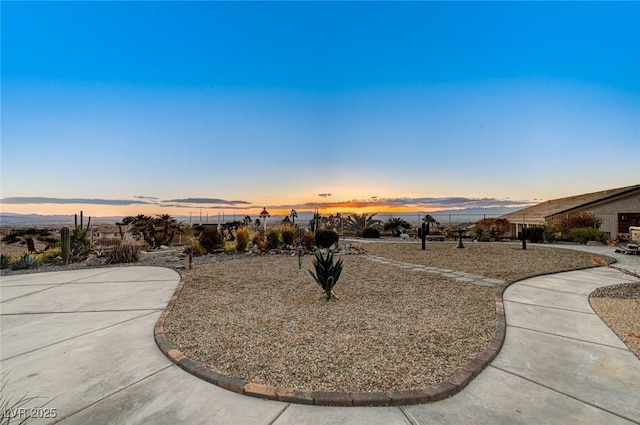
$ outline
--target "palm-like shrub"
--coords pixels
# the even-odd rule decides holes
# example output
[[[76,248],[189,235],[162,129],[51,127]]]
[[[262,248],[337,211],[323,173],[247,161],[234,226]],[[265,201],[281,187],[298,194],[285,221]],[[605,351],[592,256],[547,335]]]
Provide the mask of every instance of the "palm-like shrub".
[[[471,235],[476,241],[481,242],[486,242],[490,241],[491,237],[490,233],[486,228],[482,227],[475,227],[470,231]]]
[[[384,225],[384,230],[390,230],[393,237],[399,237],[401,233],[401,229],[411,229],[412,225],[405,220],[401,218],[390,218]]]
[[[332,290],[337,283],[341,274],[343,267],[343,260],[341,259],[334,263],[334,256],[333,252],[328,252],[326,257],[320,252],[316,252],[313,262],[315,273],[309,270],[309,272],[316,282],[320,285],[323,290],[326,301],[330,301],[332,294]]]
[[[345,228],[346,228],[357,233],[362,233],[366,227],[379,227],[381,222],[382,221],[372,218],[377,214],[368,214],[364,213],[361,215],[355,214],[349,216],[345,222]]]

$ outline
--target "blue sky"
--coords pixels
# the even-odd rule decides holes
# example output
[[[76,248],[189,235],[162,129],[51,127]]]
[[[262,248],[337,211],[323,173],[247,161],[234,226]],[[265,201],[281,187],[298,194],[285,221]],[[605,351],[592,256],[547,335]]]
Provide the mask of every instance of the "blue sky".
[[[327,207],[431,211],[449,205],[450,198],[461,198],[460,206],[509,206],[640,183],[640,3],[382,2],[1,2],[1,107],[1,209],[6,212],[73,213],[81,208],[95,215],[146,213],[183,213],[201,208],[246,211],[267,206],[275,210],[325,203]]]

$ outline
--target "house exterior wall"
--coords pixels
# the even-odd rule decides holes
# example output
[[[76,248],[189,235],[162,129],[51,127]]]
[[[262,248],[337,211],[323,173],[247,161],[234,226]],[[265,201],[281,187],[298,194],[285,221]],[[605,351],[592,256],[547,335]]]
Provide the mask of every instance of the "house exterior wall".
[[[600,229],[601,230],[609,234],[609,238],[615,239],[618,233],[621,233],[623,229],[619,229],[618,213],[636,213],[640,212],[640,193],[638,193],[625,198],[605,203],[584,210],[598,216],[599,216],[603,219],[603,223]]]
[[[506,216],[511,223],[512,238],[522,231],[522,225],[532,226],[544,224],[547,219],[566,215],[571,213],[582,212],[592,213],[602,219],[601,230],[608,234],[609,238],[615,239],[619,233],[626,233],[629,225],[635,225],[636,216],[640,215],[640,189],[635,188],[625,194],[619,194],[617,199],[607,200],[605,199],[598,202],[591,202],[575,208],[567,210],[565,205],[564,212],[555,214],[548,214],[554,210],[548,207],[544,209],[547,215],[535,214],[527,214],[526,209],[522,211],[522,215],[516,212]],[[558,202],[558,211],[562,211],[562,202]]]

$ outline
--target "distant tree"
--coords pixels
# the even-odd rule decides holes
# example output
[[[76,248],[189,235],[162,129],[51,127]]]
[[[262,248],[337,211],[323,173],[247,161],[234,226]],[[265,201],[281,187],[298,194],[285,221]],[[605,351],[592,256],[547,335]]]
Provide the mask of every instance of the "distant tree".
[[[170,244],[176,234],[182,233],[182,227],[178,221],[169,214],[164,214],[153,217],[141,214],[136,216],[123,217],[122,224],[130,224],[132,232],[135,236],[141,236],[146,243],[151,247],[157,247]]]
[[[244,217],[243,221],[244,225],[248,227],[249,226],[252,224],[252,220],[250,216],[248,215]]]
[[[258,218],[257,217],[254,223],[255,229],[257,231],[259,231],[261,223],[260,219]]]
[[[285,216],[285,217],[281,222],[282,225],[290,225],[292,224],[290,219],[289,216]]]
[[[289,212],[289,216],[291,219],[291,224],[294,225],[295,225],[295,220],[298,216],[298,215],[295,209],[291,209],[290,214]]]
[[[426,214],[422,221],[431,225],[435,224],[437,226],[441,225],[440,224],[435,218],[430,215]]]
[[[409,229],[413,226],[405,220],[401,218],[395,218],[391,217],[384,225],[384,230],[391,230],[392,236],[399,237],[401,233],[401,229]]]

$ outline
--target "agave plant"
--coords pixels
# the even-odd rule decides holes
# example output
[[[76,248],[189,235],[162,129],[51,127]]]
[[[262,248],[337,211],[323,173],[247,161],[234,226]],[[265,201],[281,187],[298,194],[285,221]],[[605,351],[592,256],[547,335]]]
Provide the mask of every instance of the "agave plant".
[[[337,283],[343,268],[343,260],[341,259],[334,263],[333,252],[327,252],[326,258],[320,251],[315,254],[313,262],[315,273],[309,270],[310,274],[321,287],[323,289],[326,301],[330,300],[333,293],[333,288]]]
[[[16,260],[11,264],[12,270],[18,270],[34,268],[38,265],[38,261],[37,257],[28,253],[25,253]]]

